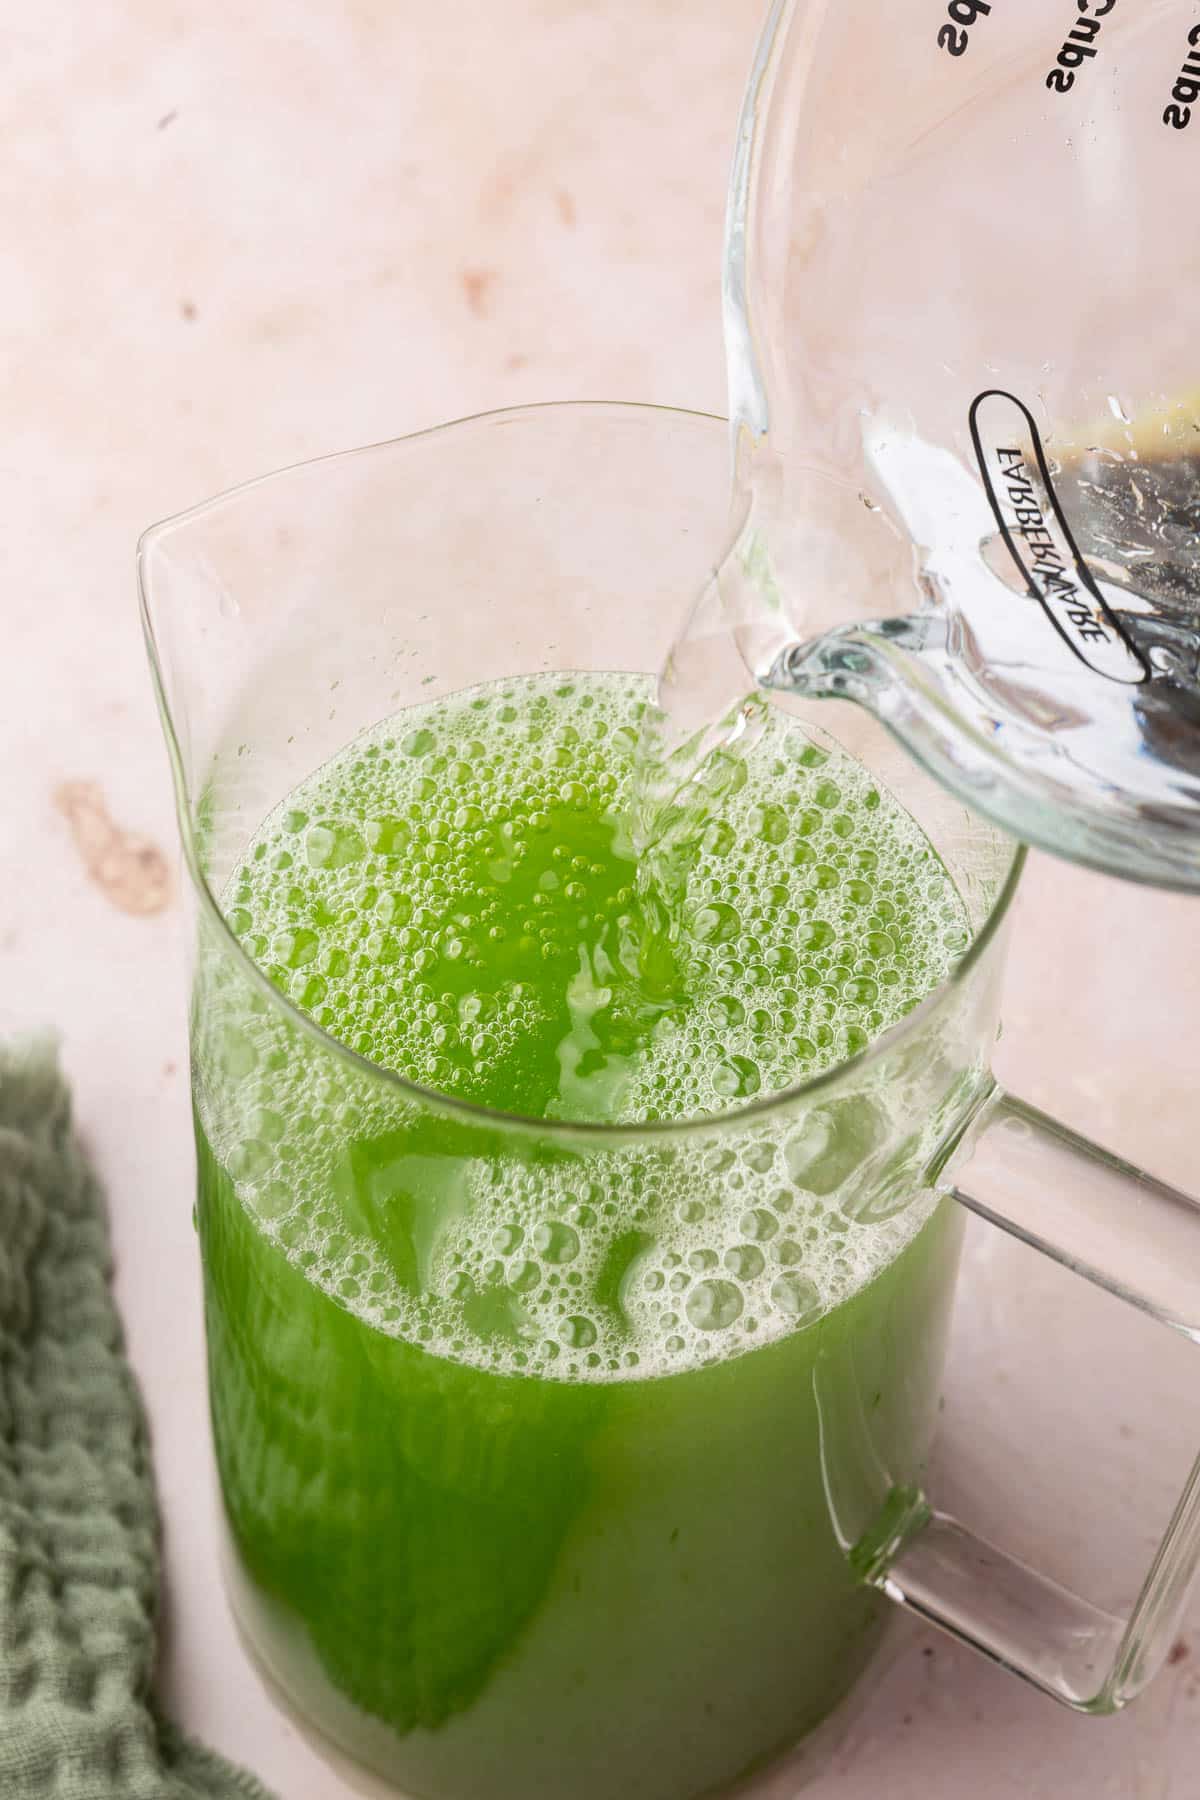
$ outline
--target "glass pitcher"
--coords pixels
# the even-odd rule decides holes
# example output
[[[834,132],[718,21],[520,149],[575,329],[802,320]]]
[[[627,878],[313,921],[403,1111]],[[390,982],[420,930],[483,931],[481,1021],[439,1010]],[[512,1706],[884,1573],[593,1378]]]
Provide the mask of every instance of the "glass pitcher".
[[[503,412],[291,469],[238,489],[145,533],[137,557],[146,636],[169,749],[195,920],[191,1039],[211,1409],[230,1551],[230,1592],[249,1643],[303,1718],[383,1777],[430,1799],[686,1800],[734,1781],[813,1730],[847,1693],[873,1653],[889,1602],[918,1611],[1071,1707],[1106,1713],[1134,1696],[1164,1659],[1200,1552],[1200,1481],[1192,1479],[1128,1617],[1093,1605],[942,1513],[926,1479],[965,1208],[1181,1333],[1200,1335],[1199,1220],[1192,1202],[1115,1160],[996,1087],[990,1074],[1009,910],[1024,852],[910,761],[865,712],[816,710],[842,743],[804,722],[809,762],[852,754],[914,817],[959,889],[971,937],[949,980],[865,1050],[802,1084],[709,1117],[618,1126],[509,1115],[406,1081],[321,1024],[319,966],[297,941],[239,942],[230,879],[264,819],[330,757],[406,708],[470,690],[481,700],[480,750],[502,725],[486,708],[514,676],[656,671],[705,562],[727,498],[727,427],[718,419],[645,407],[582,404]],[[734,1224],[754,1300],[735,1354],[639,1356],[638,1311],[679,1208]],[[381,819],[357,844],[281,815],[299,854],[343,855],[379,893],[404,890],[416,823]],[[567,1282],[580,1236],[594,1247],[577,1304],[600,1328],[567,1318],[550,1349],[506,1330],[538,1256]],[[447,1278],[446,1246],[481,1224],[493,1257],[462,1304],[474,1336],[450,1342],[419,1322],[430,1291]],[[804,1247],[820,1230],[867,1279],[825,1305]],[[383,935],[375,949],[384,1006],[401,978]],[[702,1277],[676,1258],[681,1309]],[[522,1235],[497,1201],[521,1193]]]
[[[1200,887],[1200,403],[1190,317],[1197,256],[1177,211],[1192,178],[1200,126],[1200,27],[1172,0],[1129,7],[1102,0],[1054,9],[1037,0],[898,0],[888,7],[780,0],[771,9],[746,99],[730,191],[725,264],[725,329],[736,440],[738,537],[695,635],[732,627],[757,684],[847,698],[873,712],[948,786],[1024,840],[1101,869],[1166,886]]]

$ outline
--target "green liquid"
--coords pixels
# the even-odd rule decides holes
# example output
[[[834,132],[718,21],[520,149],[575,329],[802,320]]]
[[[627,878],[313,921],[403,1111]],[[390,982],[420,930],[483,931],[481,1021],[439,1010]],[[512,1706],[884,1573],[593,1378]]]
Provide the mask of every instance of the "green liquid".
[[[915,1481],[930,1437],[957,1240],[953,1219],[924,1199],[879,1226],[847,1225],[837,1195],[874,1146],[872,1113],[846,1113],[825,1137],[783,1131],[771,1116],[708,1139],[590,1149],[427,1108],[356,1079],[249,991],[219,955],[202,960],[197,1013],[197,1104],[211,1393],[218,1458],[248,1629],[301,1709],[364,1761],[432,1799],[686,1800],[732,1779],[817,1724],[859,1673],[879,1625],[877,1596],[856,1585],[827,1515],[817,1398],[853,1393],[894,1480]],[[964,939],[964,914],[943,867],[913,823],[855,767],[774,720],[746,762],[726,765],[669,932],[643,899],[624,827],[644,681],[532,678],[409,712],[348,748],[269,819],[227,889],[227,916],[253,956],[303,1009],[361,1054],[443,1092],[529,1117],[615,1122],[714,1114],[818,1072],[868,1041],[939,982]]]

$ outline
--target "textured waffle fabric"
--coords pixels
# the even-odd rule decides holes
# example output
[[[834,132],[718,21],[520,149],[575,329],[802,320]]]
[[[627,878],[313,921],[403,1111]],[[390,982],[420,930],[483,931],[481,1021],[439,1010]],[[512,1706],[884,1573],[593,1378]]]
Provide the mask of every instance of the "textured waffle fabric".
[[[15,1800],[269,1800],[259,1784],[188,1741],[159,1715],[152,1690],[159,1577],[159,1531],[146,1424],[109,1286],[109,1241],[99,1187],[72,1133],[69,1097],[50,1051],[0,1050],[0,1796]]]

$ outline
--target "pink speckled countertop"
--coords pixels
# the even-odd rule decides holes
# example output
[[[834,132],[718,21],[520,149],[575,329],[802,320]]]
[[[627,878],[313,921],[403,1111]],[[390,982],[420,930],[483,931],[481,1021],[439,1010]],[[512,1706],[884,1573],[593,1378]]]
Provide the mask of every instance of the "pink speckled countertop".
[[[0,249],[0,466],[5,552],[4,660],[0,666],[0,751],[7,774],[0,817],[0,1026],[58,1025],[82,1123],[110,1190],[129,1343],[152,1415],[167,1531],[169,1598],[161,1685],[186,1727],[254,1767],[286,1800],[331,1800],[354,1791],[275,1708],[239,1649],[218,1580],[191,1198],[180,921],[167,776],[134,611],[132,551],[140,527],[234,481],[303,457],[523,399],[620,396],[722,410],[718,285],[725,163],[759,19],[759,0],[497,0],[490,8],[426,8],[401,0],[200,9],[167,0],[72,5],[7,21]],[[1000,1072],[1029,1097],[1180,1185],[1200,1182],[1194,1124],[1200,985],[1196,902],[1143,892],[1033,858],[1017,919]],[[1144,1701],[1115,1723],[1074,1719],[942,1638],[903,1629],[826,1782],[822,1799],[1190,1800],[1200,1789],[1200,1631],[1185,1631],[1168,1670]],[[981,1325],[950,1412],[959,1429],[984,1431],[1008,1394],[1029,1383],[1029,1427],[1006,1464],[1046,1545],[1081,1553],[1095,1531],[1149,1549],[1167,1497],[1145,1434],[1154,1396],[1181,1378],[1158,1340],[1118,1357],[1092,1301],[1010,1276],[1002,1246],[973,1246]],[[1181,1399],[1174,1416],[1176,1457],[1200,1436]],[[757,1800],[786,1800],[795,1787],[785,1771],[759,1787]],[[1037,1474],[1033,1461],[1068,1428],[1080,1437]]]

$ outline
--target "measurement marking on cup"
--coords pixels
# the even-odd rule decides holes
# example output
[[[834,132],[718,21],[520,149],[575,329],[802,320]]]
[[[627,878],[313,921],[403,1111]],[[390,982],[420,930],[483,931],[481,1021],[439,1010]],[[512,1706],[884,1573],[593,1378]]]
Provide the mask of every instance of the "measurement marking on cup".
[[[1171,103],[1166,106],[1162,114],[1162,124],[1179,131],[1185,130],[1192,118],[1194,109],[1200,98],[1200,24],[1194,24],[1187,33],[1187,52],[1183,59],[1171,91]]]
[[[937,36],[937,44],[952,57],[961,57],[969,47],[969,30],[982,18],[991,14],[991,0],[949,0],[946,9],[948,22],[942,25]]]
[[[1081,16],[1075,21],[1066,35],[1056,57],[1056,66],[1045,77],[1045,86],[1051,91],[1066,95],[1074,86],[1077,75],[1084,67],[1087,61],[1099,54],[1096,42],[1106,17],[1114,10],[1118,0],[1076,0],[1077,10]]]
[[[1099,675],[1122,684],[1136,685],[1146,680],[1150,671],[1104,600],[1074,540],[1056,494],[1036,423],[1026,404],[1005,390],[981,392],[972,403],[969,417],[973,444],[990,505],[1005,543],[1031,598],[1037,599],[1050,622],[1076,656]]]

